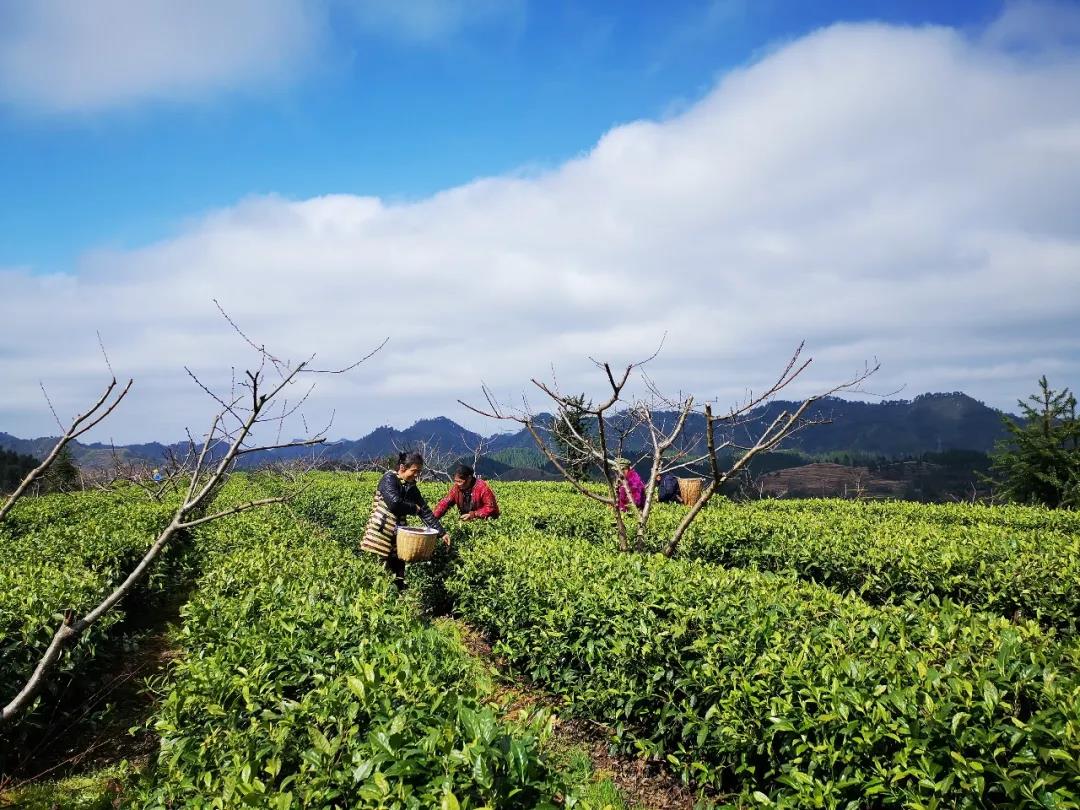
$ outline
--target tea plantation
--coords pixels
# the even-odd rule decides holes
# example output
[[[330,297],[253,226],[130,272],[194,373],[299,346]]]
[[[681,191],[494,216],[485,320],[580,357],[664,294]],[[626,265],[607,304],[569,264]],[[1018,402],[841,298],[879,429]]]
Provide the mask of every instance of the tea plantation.
[[[0,805],[54,807],[332,808],[633,807],[571,755],[545,711],[510,711],[499,695],[499,679],[599,730],[616,757],[658,764],[692,787],[700,806],[863,808],[1080,808],[1080,516],[1029,508],[825,501],[715,502],[696,521],[674,560],[656,553],[682,514],[679,506],[658,507],[647,553],[618,553],[609,513],[563,484],[494,482],[504,517],[489,523],[447,521],[454,545],[409,571],[410,590],[400,597],[377,561],[357,550],[377,479],[345,473],[310,473],[294,500],[196,527],[137,593],[65,658],[63,670],[24,721],[0,737]],[[6,700],[24,681],[64,609],[83,607],[131,565],[169,516],[170,508],[133,490],[26,498],[0,530],[0,687]],[[129,630],[134,611],[148,616],[176,592],[184,602],[168,633],[176,655],[153,684],[156,699],[143,723],[156,741],[152,755],[70,780],[27,780],[26,754],[63,712],[78,717],[80,689],[102,677],[102,661],[139,645]],[[219,506],[282,492],[282,479],[236,475],[218,496]],[[461,642],[462,624],[488,639],[497,676]],[[426,484],[429,502],[444,488]]]

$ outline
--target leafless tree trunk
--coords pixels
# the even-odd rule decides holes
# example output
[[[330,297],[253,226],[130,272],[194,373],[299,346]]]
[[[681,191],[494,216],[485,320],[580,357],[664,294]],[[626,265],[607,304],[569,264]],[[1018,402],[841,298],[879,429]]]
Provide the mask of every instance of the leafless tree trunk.
[[[220,406],[201,444],[189,438],[191,464],[186,471],[187,490],[169,525],[158,536],[129,575],[94,607],[80,617],[68,611],[30,677],[20,690],[0,711],[0,728],[13,722],[28,709],[67,649],[74,645],[85,631],[122,600],[143,578],[164,549],[181,533],[212,521],[264,505],[283,502],[286,495],[249,501],[209,514],[204,511],[240,457],[257,452],[321,444],[330,425],[306,439],[258,445],[249,442],[256,426],[278,423],[278,437],[284,420],[297,412],[311,393],[311,388],[290,408],[282,393],[303,374],[339,374],[354,368],[384,346],[385,341],[368,356],[343,369],[329,370],[312,368],[313,356],[296,365],[278,359],[250,340],[221,309],[222,314],[238,334],[260,355],[259,368],[246,371],[242,380],[233,382],[232,390],[226,398],[215,394],[188,369],[188,375]],[[101,411],[115,387],[115,379],[88,415],[78,417],[46,462],[54,458],[64,444],[99,422],[112,411],[130,387],[131,382],[106,410]],[[25,481],[0,512],[2,518],[29,484]],[[280,413],[274,413],[279,397],[284,401]],[[271,368],[278,378],[272,379]]]
[[[604,399],[592,404],[561,391],[556,380],[549,383],[535,379],[531,382],[555,404],[555,424],[546,428],[526,404],[523,410],[511,410],[498,405],[486,385],[483,389],[488,408],[477,408],[460,401],[466,408],[490,418],[513,421],[525,427],[544,456],[582,495],[608,506],[612,511],[620,550],[643,549],[654,502],[653,483],[658,473],[693,463],[686,461],[687,448],[670,453],[682,433],[693,408],[693,397],[680,395],[675,401],[663,397],[641,369],[659,353],[659,349],[651,357],[627,366],[617,375],[608,362],[592,361],[602,372],[608,390]],[[631,441],[645,433],[651,446],[638,461],[650,460],[644,501],[640,509],[632,496],[626,473],[613,463],[627,452]],[[586,459],[600,475],[607,491],[599,493],[579,480],[572,472],[572,459]],[[636,372],[653,396],[649,399],[627,399],[626,388]],[[657,407],[665,407],[678,413],[674,424],[663,430],[654,417]],[[577,412],[586,417],[590,424],[595,423],[595,435],[586,435],[574,425],[568,414]],[[619,508],[620,490],[624,495],[629,512],[634,518],[632,531],[627,525],[626,515]]]
[[[733,407],[725,416],[715,416],[710,403],[704,407],[707,455],[710,466],[711,479],[696,503],[692,505],[675,530],[664,551],[667,557],[673,556],[690,525],[713,496],[729,480],[745,468],[757,454],[773,450],[792,434],[813,425],[829,421],[821,418],[807,418],[807,411],[814,403],[839,392],[853,392],[880,367],[878,363],[867,367],[847,381],[828,390],[808,397],[791,411],[784,411],[777,415],[768,426],[748,443],[736,442],[735,429],[746,426],[751,412],[775,398],[777,394],[799,377],[812,362],[812,358],[800,361],[803,348],[801,343],[776,382],[762,394],[749,396],[742,405]],[[719,453],[730,448],[738,454],[726,470],[721,470]],[[717,438],[717,425],[726,426],[730,431],[725,438]]]

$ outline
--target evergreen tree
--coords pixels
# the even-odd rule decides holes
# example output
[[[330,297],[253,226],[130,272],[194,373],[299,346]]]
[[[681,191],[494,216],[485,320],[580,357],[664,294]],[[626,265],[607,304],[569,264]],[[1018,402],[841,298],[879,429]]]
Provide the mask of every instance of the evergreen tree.
[[[993,455],[992,471],[999,477],[996,482],[1006,499],[1025,504],[1042,504],[1053,507],[1080,508],[1080,421],[1077,417],[1077,401],[1067,388],[1059,392],[1051,390],[1044,375],[1039,381],[1040,392],[1029,397],[1031,404],[1019,400],[1024,419],[1018,423],[1005,417],[1005,425],[1010,435],[1008,439],[998,442]]]
[[[14,491],[26,475],[38,465],[39,461],[31,456],[21,454],[11,451],[0,449],[0,494],[5,494]]]
[[[62,492],[68,492],[77,488],[78,482],[78,470],[69,449],[65,446],[56,457],[40,479],[40,490],[45,493]]]
[[[581,450],[581,441],[576,437],[581,437],[587,440],[592,439],[588,416],[585,411],[592,403],[586,403],[584,394],[567,397],[567,405],[562,407],[555,418],[552,432],[560,454],[565,461],[567,469],[576,480],[584,480],[591,462],[589,455]]]

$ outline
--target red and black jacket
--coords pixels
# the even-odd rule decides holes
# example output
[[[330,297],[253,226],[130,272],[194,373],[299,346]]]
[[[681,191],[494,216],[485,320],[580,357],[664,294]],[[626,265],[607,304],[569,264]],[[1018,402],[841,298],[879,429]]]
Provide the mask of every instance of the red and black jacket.
[[[447,495],[436,506],[433,513],[435,518],[440,518],[448,511],[451,506],[456,506],[462,514],[470,513],[477,518],[499,518],[500,511],[493,491],[482,479],[476,478],[472,486],[467,490],[462,490],[456,484],[452,485]]]

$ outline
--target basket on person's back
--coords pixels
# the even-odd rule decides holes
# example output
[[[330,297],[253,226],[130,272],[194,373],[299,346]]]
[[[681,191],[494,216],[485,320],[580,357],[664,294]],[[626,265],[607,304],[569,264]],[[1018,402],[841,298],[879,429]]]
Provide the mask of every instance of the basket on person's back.
[[[685,505],[693,505],[700,499],[702,491],[702,479],[698,478],[679,478],[678,482],[680,493],[680,500]]]

